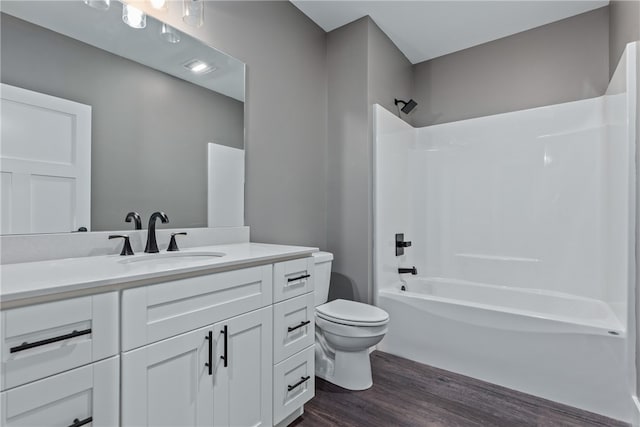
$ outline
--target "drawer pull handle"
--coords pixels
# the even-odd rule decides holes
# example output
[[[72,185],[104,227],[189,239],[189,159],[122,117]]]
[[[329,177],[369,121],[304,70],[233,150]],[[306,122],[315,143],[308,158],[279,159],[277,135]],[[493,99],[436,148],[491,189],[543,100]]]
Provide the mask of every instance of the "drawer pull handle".
[[[208,340],[208,363],[204,363],[208,368],[208,373],[210,376],[212,375],[213,365],[212,361],[213,345],[212,331],[209,331],[207,336],[205,336],[205,339]]]
[[[288,385],[287,387],[288,391],[290,391],[304,383],[310,379],[310,376],[305,376],[307,377],[301,377],[301,379],[299,381],[292,385]]]
[[[73,420],[73,424],[69,425],[69,427],[79,427],[87,424],[92,422],[92,418],[91,416],[83,420],[80,420],[77,418]]]
[[[91,328],[79,331],[75,330],[71,333],[52,338],[45,339],[43,340],[30,343],[25,342],[21,345],[10,348],[10,353],[14,353],[29,349],[36,347],[45,345],[60,341],[62,341],[80,336],[89,334],[92,332]]]
[[[224,351],[222,356],[219,357],[224,361],[223,367],[227,367],[228,365],[228,327],[226,324],[221,332],[223,335],[224,333]]]
[[[303,275],[296,277],[292,278],[288,278],[287,280],[289,283],[292,282],[304,279],[311,277],[310,273],[305,275]]]
[[[298,326],[288,327],[288,332],[291,332],[298,329],[303,327],[311,323],[310,319],[306,321],[302,321],[300,324],[296,325]]]

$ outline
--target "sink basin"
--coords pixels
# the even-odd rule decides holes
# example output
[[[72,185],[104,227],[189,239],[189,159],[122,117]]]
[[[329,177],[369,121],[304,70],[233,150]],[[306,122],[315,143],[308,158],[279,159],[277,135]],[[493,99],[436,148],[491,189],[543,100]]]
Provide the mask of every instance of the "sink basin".
[[[222,257],[226,254],[219,252],[166,252],[168,253],[150,254],[146,254],[138,256],[124,258],[118,261],[121,264],[156,264],[201,262],[216,258]]]

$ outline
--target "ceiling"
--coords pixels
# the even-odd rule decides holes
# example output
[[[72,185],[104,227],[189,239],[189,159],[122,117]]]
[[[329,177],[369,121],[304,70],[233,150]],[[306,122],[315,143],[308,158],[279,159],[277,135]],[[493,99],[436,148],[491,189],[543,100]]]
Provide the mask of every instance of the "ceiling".
[[[408,1],[388,0],[384,1],[346,0],[342,1],[322,0],[291,0],[291,2],[327,32],[367,15],[380,27],[413,64],[434,58],[494,40],[579,14],[607,5],[609,1],[591,0],[557,0],[553,1],[535,0],[488,1],[484,0],[460,1]]]

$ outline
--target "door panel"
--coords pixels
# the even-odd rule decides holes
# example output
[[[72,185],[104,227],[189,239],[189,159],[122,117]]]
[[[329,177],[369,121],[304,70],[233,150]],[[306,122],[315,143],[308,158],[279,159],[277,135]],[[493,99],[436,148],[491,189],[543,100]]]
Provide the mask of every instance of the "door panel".
[[[122,357],[122,419],[123,425],[150,426],[210,426],[213,422],[213,376],[206,365],[209,359],[208,334],[212,327],[200,329],[124,353]]]
[[[216,338],[216,358],[223,362],[220,357],[225,355],[224,336],[224,327],[227,326],[227,367],[217,362],[214,399],[216,411],[214,426],[270,426],[272,417],[271,387],[272,365],[272,307],[267,307],[228,320],[215,325],[214,334]]]
[[[1,203],[3,207],[0,234],[44,232],[70,232],[83,226],[90,229],[91,118],[91,107],[86,105],[8,85],[1,84],[1,122],[0,171],[2,175],[2,186]]]

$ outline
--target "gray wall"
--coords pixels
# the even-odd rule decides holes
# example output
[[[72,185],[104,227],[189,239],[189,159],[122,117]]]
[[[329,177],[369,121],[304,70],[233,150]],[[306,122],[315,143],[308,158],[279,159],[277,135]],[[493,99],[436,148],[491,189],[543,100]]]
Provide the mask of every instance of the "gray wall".
[[[413,116],[414,126],[423,126],[583,99],[602,95],[608,86],[609,70],[608,42],[609,22],[609,9],[605,7],[494,41],[417,64],[414,68],[414,96],[419,105]]]
[[[369,290],[370,260],[368,255],[370,200],[368,192],[370,167],[368,129],[368,86],[367,82],[368,66],[367,62],[368,54],[367,46],[369,18],[363,18],[330,32],[327,36],[328,121],[327,231],[327,248],[334,254],[330,299],[341,298],[368,301]]]
[[[205,23],[199,30],[188,26],[181,19],[181,2],[169,2],[169,12],[161,13],[146,9],[156,17],[247,63],[246,116],[246,181],[245,210],[246,224],[251,226],[251,241],[316,246],[325,249],[327,237],[326,227],[327,83],[325,52],[326,44],[325,33],[289,2],[275,1],[206,1],[205,6]]]
[[[413,97],[413,65],[377,25],[369,19],[368,32],[369,36],[368,49],[368,65],[369,73],[368,77],[369,101],[370,108],[373,103],[379,104],[388,110],[397,113],[398,109],[394,103],[394,99],[408,100]],[[402,119],[410,123],[412,115],[401,114]],[[369,114],[370,120],[373,115]]]
[[[130,209],[139,212],[146,218],[157,209],[167,211],[172,227],[207,227],[207,143],[212,141],[242,148],[244,136],[243,116],[244,103],[178,79],[70,38],[9,16],[1,14],[1,40],[2,46],[1,77],[4,83],[75,101],[92,106],[92,186],[91,191],[92,231],[126,229],[123,218]]]
[[[411,92],[412,65],[370,18],[365,17],[335,30],[327,35],[328,96],[328,128],[327,247],[335,256],[330,294],[330,299],[345,298],[368,302],[372,300],[372,165],[372,103],[379,103],[395,112],[394,97],[409,99]]]
[[[610,76],[612,76],[623,51],[627,43],[634,41],[640,40],[640,1],[636,0],[615,0],[610,2],[609,9],[609,52]]]

